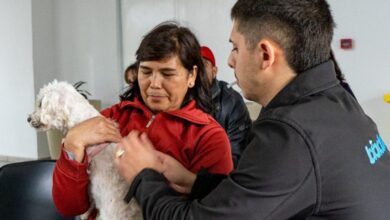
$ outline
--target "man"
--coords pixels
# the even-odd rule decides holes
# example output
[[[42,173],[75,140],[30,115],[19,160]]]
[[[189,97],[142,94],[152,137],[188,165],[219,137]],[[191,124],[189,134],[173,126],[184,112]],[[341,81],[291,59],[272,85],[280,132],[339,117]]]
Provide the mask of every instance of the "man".
[[[134,92],[133,87],[134,86],[137,79],[138,65],[138,64],[139,63],[135,62],[131,64],[125,69],[124,75],[124,79],[125,81],[128,86],[126,90],[120,95],[120,99],[122,100],[131,99],[132,96],[134,96]]]
[[[127,67],[125,71],[124,78],[125,82],[130,86],[133,86],[133,83],[136,81],[137,77],[138,67],[138,63],[136,62],[134,62]]]
[[[115,159],[119,171],[132,185],[129,196],[134,195],[142,208],[145,219],[301,219],[378,219],[383,220],[390,219],[390,155],[373,121],[367,116],[353,97],[338,82],[330,56],[330,48],[334,25],[329,6],[325,0],[238,0],[231,12],[234,24],[230,37],[233,48],[229,58],[229,65],[234,68],[236,77],[245,97],[260,103],[263,107],[260,116],[253,126],[254,136],[243,154],[238,167],[211,192],[204,198],[191,201],[173,192],[166,184],[162,175],[152,169],[158,170],[160,165],[155,158],[157,154],[145,135],[134,131],[118,145],[126,151],[123,156]],[[170,170],[160,170],[167,177],[171,184],[181,184],[185,187],[197,188],[197,181],[178,174],[181,180],[175,180],[165,173]]]
[[[218,70],[213,53],[207,46],[201,46],[201,54],[207,75],[208,80],[211,87],[212,97],[214,108],[212,116],[216,119],[219,124],[224,128],[228,135],[231,145],[233,162],[235,168],[247,143],[247,133],[251,127],[251,120],[247,109],[241,95],[225,82],[217,80],[216,77]]]

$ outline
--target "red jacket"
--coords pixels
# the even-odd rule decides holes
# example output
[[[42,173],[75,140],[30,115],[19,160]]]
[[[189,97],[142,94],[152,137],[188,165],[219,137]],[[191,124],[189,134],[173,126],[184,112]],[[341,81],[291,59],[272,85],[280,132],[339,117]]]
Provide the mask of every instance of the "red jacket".
[[[228,174],[233,168],[230,145],[228,137],[222,127],[209,115],[196,108],[196,102],[192,101],[181,109],[175,111],[165,112],[161,112],[155,115],[142,103],[137,99],[134,101],[124,101],[100,112],[105,116],[113,119],[118,122],[121,135],[125,136],[133,129],[146,133],[156,148],[160,151],[168,154],[174,157],[188,169],[196,174],[202,167],[213,173],[217,173]],[[88,166],[86,158],[82,164],[69,159],[63,150],[60,157],[61,158],[57,161],[53,176],[53,199],[57,208],[62,215],[71,216],[80,215],[88,209],[90,204],[88,194],[89,177],[86,171]]]

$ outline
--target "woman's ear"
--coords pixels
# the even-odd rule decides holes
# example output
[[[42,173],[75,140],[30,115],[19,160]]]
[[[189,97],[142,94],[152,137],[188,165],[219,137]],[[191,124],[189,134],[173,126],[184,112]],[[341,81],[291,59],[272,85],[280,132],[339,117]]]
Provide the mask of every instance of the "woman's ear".
[[[189,72],[188,83],[188,87],[190,88],[194,87],[195,84],[198,71],[198,67],[195,65],[194,65],[192,70]]]

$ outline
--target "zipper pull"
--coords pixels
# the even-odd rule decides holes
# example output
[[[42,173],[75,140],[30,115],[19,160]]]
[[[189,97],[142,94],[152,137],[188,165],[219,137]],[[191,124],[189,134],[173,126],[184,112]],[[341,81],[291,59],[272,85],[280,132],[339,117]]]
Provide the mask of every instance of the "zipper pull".
[[[149,128],[154,120],[155,119],[155,115],[152,115],[151,119],[149,121],[146,126],[146,128]]]

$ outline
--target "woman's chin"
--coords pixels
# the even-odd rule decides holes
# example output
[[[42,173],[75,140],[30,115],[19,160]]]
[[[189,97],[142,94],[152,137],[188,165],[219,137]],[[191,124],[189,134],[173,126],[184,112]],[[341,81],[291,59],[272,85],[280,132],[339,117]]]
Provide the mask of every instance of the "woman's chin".
[[[163,104],[164,103],[158,102],[150,102],[150,101],[146,103],[147,107],[153,112],[155,113],[160,112],[165,110],[165,108]]]

